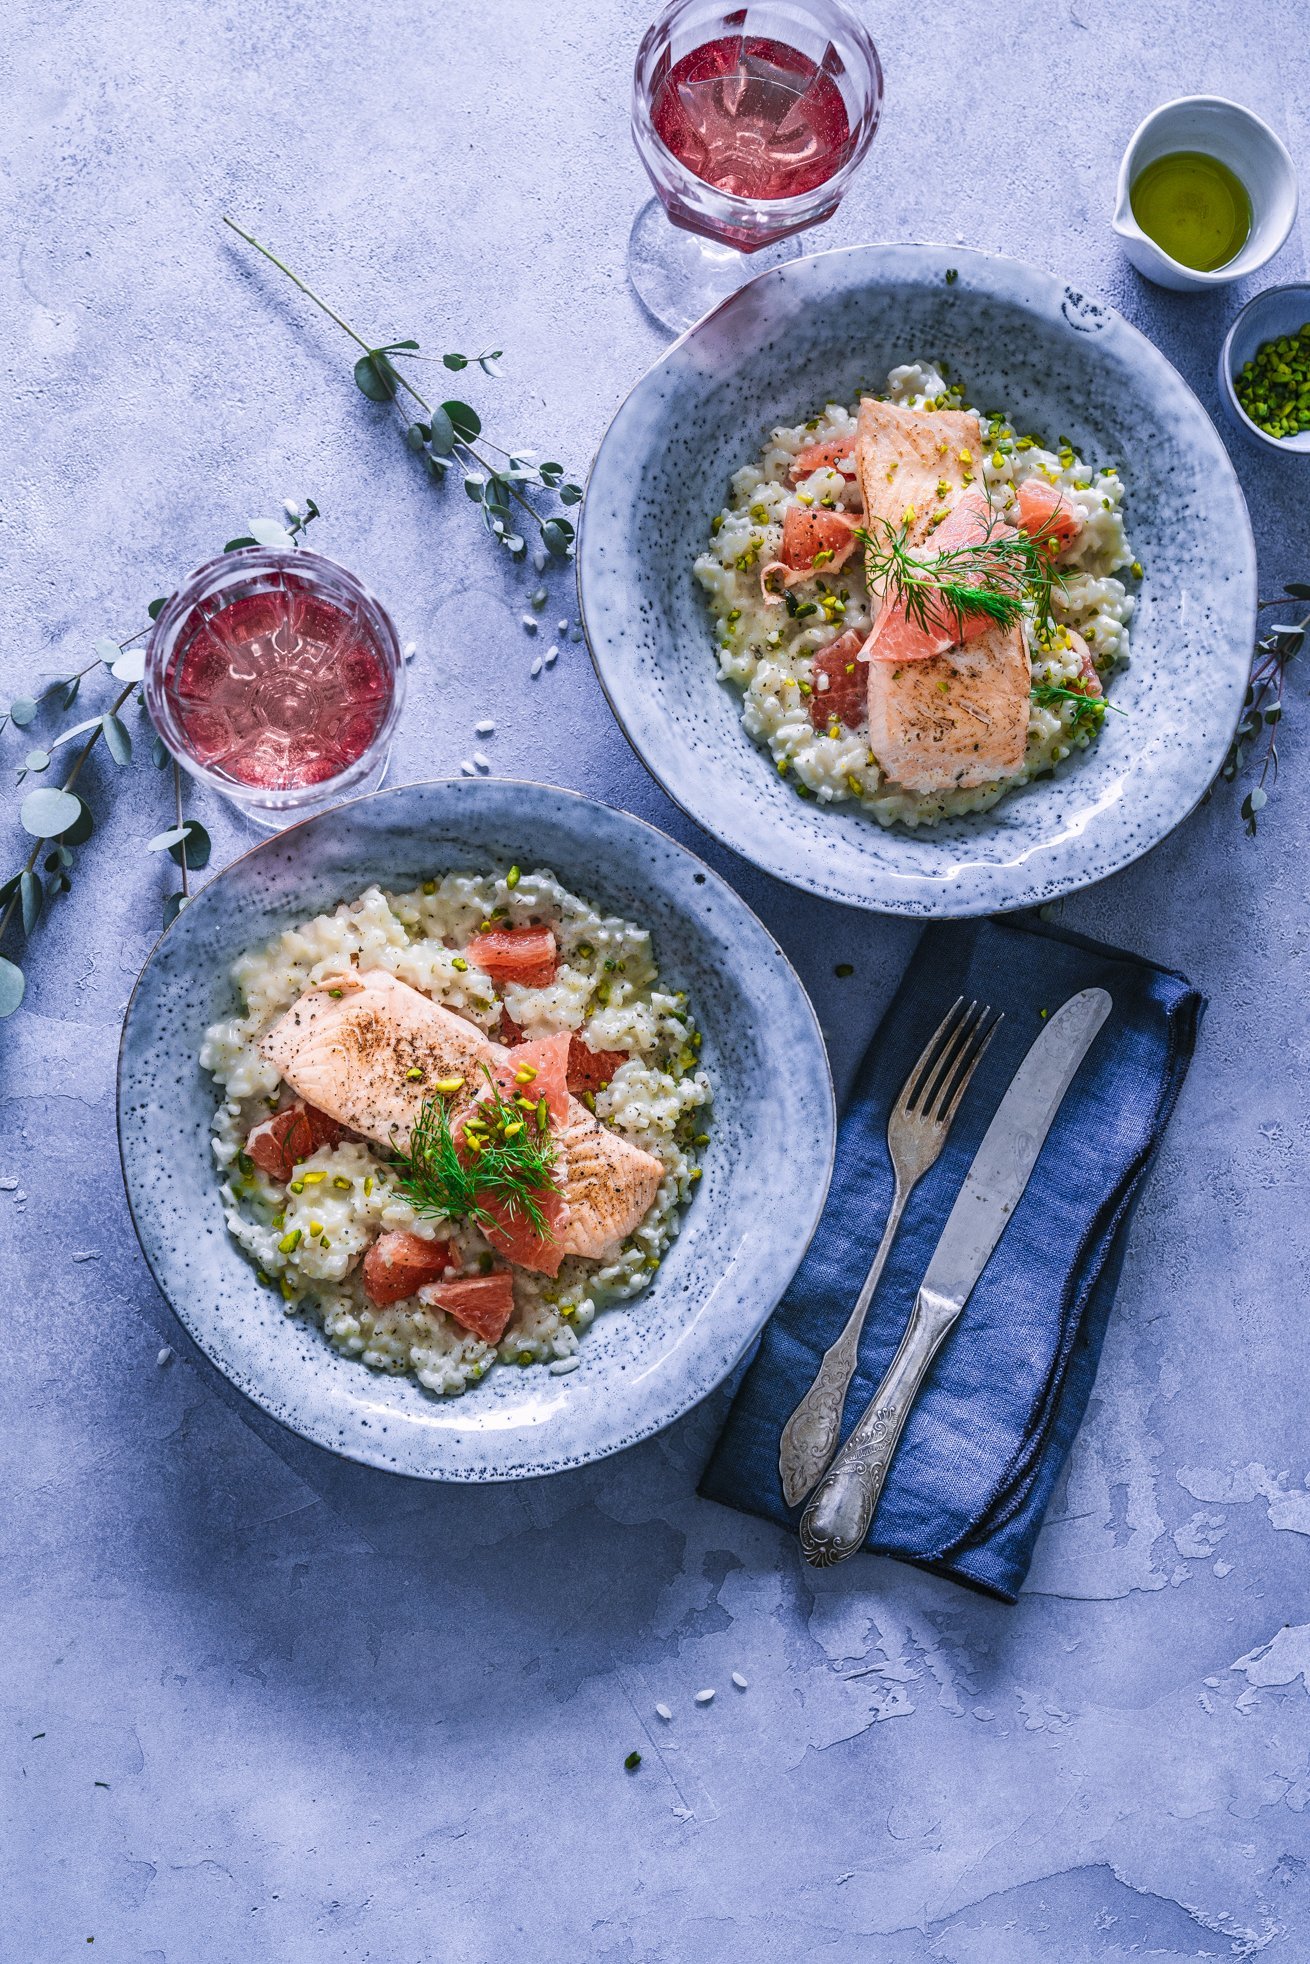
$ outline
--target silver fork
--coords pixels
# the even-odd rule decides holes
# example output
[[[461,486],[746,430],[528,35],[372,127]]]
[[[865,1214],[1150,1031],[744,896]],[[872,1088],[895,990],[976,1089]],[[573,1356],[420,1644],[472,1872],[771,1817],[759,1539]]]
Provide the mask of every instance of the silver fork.
[[[888,1120],[887,1140],[895,1181],[893,1200],[879,1246],[845,1327],[823,1358],[815,1380],[783,1428],[778,1463],[787,1505],[798,1506],[824,1473],[838,1447],[845,1400],[856,1365],[864,1321],[911,1192],[938,1158],[969,1082],[1003,1017],[974,1001],[965,1006],[962,996],[951,1007],[909,1074]]]

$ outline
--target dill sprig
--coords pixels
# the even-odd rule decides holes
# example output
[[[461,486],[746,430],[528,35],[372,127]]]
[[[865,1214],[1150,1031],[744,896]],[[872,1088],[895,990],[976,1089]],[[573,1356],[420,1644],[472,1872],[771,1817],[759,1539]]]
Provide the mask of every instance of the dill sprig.
[[[507,1101],[484,1064],[489,1090],[466,1118],[460,1146],[455,1142],[447,1102],[440,1097],[425,1099],[411,1131],[409,1153],[397,1159],[397,1188],[420,1215],[435,1215],[472,1224],[485,1231],[500,1224],[484,1203],[497,1201],[511,1221],[521,1216],[541,1238],[552,1238],[538,1196],[552,1187],[556,1153],[548,1135],[549,1115],[544,1099],[529,1111],[516,1102]]]
[[[1009,627],[1030,611],[1039,630],[1049,622],[1053,587],[1062,575],[1051,563],[1051,540],[1044,528],[1033,535],[1009,528],[989,500],[983,534],[978,541],[936,553],[919,553],[909,549],[909,527],[878,518],[855,534],[865,549],[866,573],[871,587],[901,604],[908,618],[925,634],[950,628],[959,639],[970,616],[982,615],[998,626]]]
[[[1066,701],[1076,704],[1072,725],[1075,730],[1085,723],[1099,728],[1108,709],[1123,716],[1128,713],[1102,695],[1095,695],[1084,689],[1066,685],[1045,682],[1034,684],[1031,691],[1033,700],[1040,706],[1049,708]]]

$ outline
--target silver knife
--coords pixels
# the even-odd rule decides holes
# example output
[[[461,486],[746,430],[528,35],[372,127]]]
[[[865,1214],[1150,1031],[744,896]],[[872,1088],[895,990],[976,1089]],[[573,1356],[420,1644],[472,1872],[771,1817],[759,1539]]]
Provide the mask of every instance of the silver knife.
[[[1050,1018],[1016,1072],[979,1147],[923,1279],[904,1338],[878,1390],[811,1497],[800,1522],[799,1534],[804,1557],[815,1566],[829,1566],[850,1556],[865,1540],[898,1441],[918,1390],[945,1337],[957,1321],[1025,1189],[1057,1111],[1092,1042],[1111,1011],[1111,996],[1098,987],[1076,993]]]

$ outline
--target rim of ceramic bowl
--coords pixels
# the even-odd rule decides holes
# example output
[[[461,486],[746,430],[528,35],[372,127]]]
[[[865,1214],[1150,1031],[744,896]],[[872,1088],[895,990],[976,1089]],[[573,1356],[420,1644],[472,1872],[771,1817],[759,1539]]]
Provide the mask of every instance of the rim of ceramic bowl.
[[[1276,153],[1290,186],[1290,199],[1285,224],[1260,255],[1241,264],[1248,242],[1225,265],[1207,270],[1190,267],[1175,259],[1146,234],[1153,249],[1197,289],[1224,286],[1255,275],[1283,249],[1296,221],[1300,202],[1299,174],[1290,151],[1278,133],[1258,113],[1230,98],[1207,93],[1178,96],[1158,105],[1139,122],[1123,151],[1116,183],[1116,210],[1131,198],[1131,168],[1142,141],[1153,126],[1169,113],[1188,109],[1221,111],[1255,129]]]
[[[547,780],[445,776],[387,786],[343,801],[260,840],[223,866],[196,895],[195,902],[265,850],[280,848],[306,828],[339,819],[357,807],[420,790],[457,786],[462,796],[477,795],[476,786],[517,786],[601,811],[657,839],[689,864],[705,893],[745,914],[770,946],[790,988],[808,1018],[822,1070],[819,1075],[826,1146],[812,1204],[799,1223],[796,1261],[775,1287],[770,1283],[737,1350],[711,1384],[682,1388],[656,1417],[638,1421],[624,1437],[558,1465],[489,1471],[473,1465],[466,1468],[398,1466],[378,1447],[329,1439],[271,1407],[258,1386],[221,1364],[165,1285],[140,1222],[132,1190],[124,1132],[124,1078],[128,1031],[140,992],[162,946],[176,932],[181,912],[163,929],[151,947],[134,982],[122,1018],[115,1073],[115,1120],[121,1175],[131,1223],[151,1278],[176,1321],[220,1381],[282,1428],[345,1459],[404,1477],[424,1478],[436,1484],[492,1484],[522,1478],[544,1477],[608,1457],[667,1429],[707,1397],[731,1374],[774,1312],[812,1240],[826,1204],[835,1163],[838,1119],[831,1059],[813,1001],[793,963],[759,916],[728,882],[690,848],[636,814]]]
[[[1226,405],[1237,419],[1241,429],[1271,453],[1284,457],[1310,457],[1310,432],[1301,432],[1306,441],[1276,437],[1257,424],[1246,412],[1236,394],[1233,366],[1233,346],[1247,320],[1262,311],[1271,302],[1293,293],[1304,294],[1306,304],[1306,319],[1310,321],[1310,280],[1285,282],[1262,290],[1246,302],[1235,317],[1222,343],[1218,363],[1219,388]]]
[[[953,260],[1010,266],[1068,296],[1074,291],[1057,275],[1014,256],[942,241],[904,239],[834,247],[765,269],[724,298],[666,345],[618,401],[589,464],[575,547],[575,586],[585,643],[605,700],[632,750],[654,783],[696,826],[739,857],[786,884],[839,905],[854,906],[868,912],[922,919],[964,919],[1041,904],[1094,885],[1127,868],[1166,840],[1201,806],[1241,720],[1246,686],[1234,689],[1230,723],[1216,756],[1215,771],[1189,802],[1143,845],[1128,845],[1093,873],[1003,901],[989,895],[948,911],[907,891],[873,900],[839,892],[800,871],[781,871],[776,863],[723,834],[665,780],[637,741],[607,679],[587,613],[582,570],[593,479],[611,434],[633,398],[703,331],[765,282],[795,279],[813,265],[866,254],[916,252],[945,254]],[[1250,598],[1250,634],[1253,641],[1259,615],[1256,546],[1245,494],[1217,427],[1193,388],[1147,335],[1108,303],[1095,302],[1096,309],[1128,336],[1145,363],[1183,392],[1214,437],[1216,447],[1231,476],[1241,513]],[[989,812],[975,815],[984,822]]]

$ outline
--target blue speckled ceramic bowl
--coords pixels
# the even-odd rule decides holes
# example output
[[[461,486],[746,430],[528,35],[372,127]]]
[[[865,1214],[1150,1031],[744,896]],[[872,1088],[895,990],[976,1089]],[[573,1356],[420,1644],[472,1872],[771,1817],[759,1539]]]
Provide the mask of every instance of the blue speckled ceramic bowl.
[[[129,1004],[119,1053],[118,1116],[124,1174],[135,1226],[153,1275],[190,1335],[231,1382],[279,1421],[322,1446],[375,1466],[423,1478],[482,1481],[546,1474],[609,1454],[664,1427],[718,1385],[759,1331],[798,1263],[820,1215],[831,1168],[836,1118],[825,1047],[807,994],[780,949],[743,902],[687,850],[639,820],[558,788],[510,781],[462,779],[399,787],[338,807],[263,844],[212,879],[156,945]],[[541,1369],[498,1368],[460,1397],[442,1401],[407,1378],[383,1377],[334,1351],[310,1321],[285,1316],[274,1292],[260,1284],[225,1229],[209,1142],[216,1089],[197,1061],[204,1028],[236,1004],[228,970],[239,951],[376,883],[401,890],[446,870],[480,871],[514,862],[552,869],[569,888],[652,929],[662,974],[690,994],[704,1036],[703,1059],[714,1086],[713,1126],[703,1180],[652,1286],[631,1304],[600,1315],[581,1344],[579,1369],[561,1378]]]
[[[1221,439],[1195,397],[1163,356],[1121,317],[1026,264],[959,248],[906,245],[855,247],[803,259],[761,274],[675,343],[638,384],[614,418],[593,466],[580,531],[577,573],[589,644],[605,692],[636,751],[671,796],[716,838],[788,882],[850,905],[916,915],[961,916],[1038,904],[1115,872],[1150,849],[1194,808],[1217,773],[1239,717],[1249,669],[1256,605],[1256,556],[1243,497]],[[717,679],[708,612],[691,570],[735,468],[756,456],[773,426],[799,423],[829,401],[851,401],[902,360],[944,356],[982,410],[1003,407],[1020,427],[1069,438],[1085,459],[1118,464],[1125,483],[1128,533],[1146,570],[1132,632],[1132,666],[1115,680],[1114,700],[1128,715],[1109,717],[1097,744],[986,812],[925,828],[885,830],[851,803],[827,808],[800,802],[741,728],[739,691]]]

